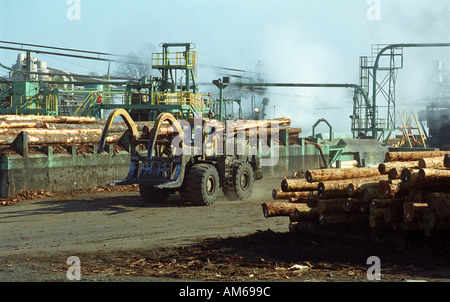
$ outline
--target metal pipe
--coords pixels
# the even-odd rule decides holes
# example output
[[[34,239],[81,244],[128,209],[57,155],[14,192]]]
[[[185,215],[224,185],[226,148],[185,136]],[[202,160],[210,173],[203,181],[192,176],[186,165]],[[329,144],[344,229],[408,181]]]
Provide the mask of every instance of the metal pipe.
[[[375,139],[377,135],[376,122],[377,117],[376,116],[376,93],[377,95],[376,88],[376,73],[378,68],[378,64],[381,56],[385,51],[390,49],[399,47],[404,48],[432,47],[450,47],[450,43],[408,43],[404,44],[392,44],[385,47],[379,51],[375,60],[373,68],[373,87],[372,92],[373,90],[372,105],[372,134]]]
[[[315,83],[231,83],[228,85],[236,85],[242,87],[298,87],[321,88],[353,88],[357,90],[362,94],[367,105],[370,104],[367,92],[360,86],[356,84],[337,84]]]

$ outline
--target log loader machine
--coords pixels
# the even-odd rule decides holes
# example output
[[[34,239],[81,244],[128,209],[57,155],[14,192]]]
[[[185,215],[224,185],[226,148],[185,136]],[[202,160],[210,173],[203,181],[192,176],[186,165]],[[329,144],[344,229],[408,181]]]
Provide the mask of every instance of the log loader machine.
[[[105,147],[108,130],[117,116],[121,116],[128,127],[131,163],[128,174],[125,179],[108,184],[111,185],[119,185],[138,184],[141,197],[148,202],[165,202],[171,194],[179,192],[182,197],[194,205],[212,205],[215,201],[221,188],[227,199],[248,199],[251,195],[255,179],[262,179],[262,174],[258,157],[251,155],[246,147],[243,155],[211,154],[207,152],[195,150],[191,133],[186,133],[178,120],[170,113],[161,113],[157,118],[152,129],[139,134],[135,123],[126,110],[122,109],[115,109],[108,117],[103,131],[99,149],[100,153]],[[226,142],[223,138],[204,130],[201,126],[201,147],[210,140],[214,144],[220,144]],[[239,143],[237,138],[230,138],[235,146]],[[248,147],[248,141],[239,142]],[[192,143],[187,146],[183,144],[187,141]],[[191,136],[186,141],[186,135]],[[214,135],[212,139],[207,135]],[[162,131],[165,125],[166,130]]]
[[[128,142],[124,145],[129,146],[131,161],[128,174],[125,179],[110,184],[115,185],[138,184],[142,198],[150,202],[163,202],[173,193],[179,192],[183,198],[195,205],[209,205],[214,204],[220,189],[228,199],[246,199],[251,195],[255,179],[262,179],[259,157],[250,152],[249,140],[238,138],[233,135],[213,133],[209,130],[205,131],[204,123],[214,121],[221,123],[223,116],[220,108],[218,117],[214,112],[211,95],[198,93],[196,80],[197,60],[197,52],[191,49],[195,46],[191,43],[163,43],[161,52],[152,54],[152,68],[157,69],[161,72],[161,77],[154,77],[150,80],[144,79],[137,84],[130,83],[127,88],[146,102],[137,104],[130,102],[121,107],[113,107],[120,104],[109,104],[112,111],[107,120],[102,135],[99,150],[103,150],[107,141],[108,130],[116,117],[121,116],[128,127]],[[203,146],[209,144],[223,145],[233,143],[233,152],[218,152],[208,153]],[[134,121],[143,118],[147,121],[154,121],[153,129],[149,127],[140,134]],[[244,145],[244,151],[234,153],[238,146]],[[178,80],[180,74],[184,76],[185,82]],[[187,128],[184,122],[190,123]]]

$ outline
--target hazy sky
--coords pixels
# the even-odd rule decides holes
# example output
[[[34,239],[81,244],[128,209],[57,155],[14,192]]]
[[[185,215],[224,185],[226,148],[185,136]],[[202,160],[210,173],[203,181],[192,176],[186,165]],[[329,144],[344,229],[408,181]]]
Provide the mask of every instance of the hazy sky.
[[[283,0],[274,1],[260,0],[186,0],[132,0],[128,1],[108,0],[0,0],[0,32],[1,40],[54,46],[121,54],[138,51],[149,45],[157,46],[164,42],[193,42],[199,54],[199,81],[209,82],[218,77],[217,71],[206,66],[217,66],[254,71],[259,61],[266,80],[272,82],[358,83],[359,56],[369,55],[373,44],[450,42],[450,0],[423,1],[401,0]],[[273,88],[268,95],[270,99],[268,117],[272,119],[274,107],[276,116],[286,116],[293,119],[293,124],[308,132],[316,120],[322,117],[326,118],[338,132],[350,131],[350,116],[352,112],[352,90],[306,88],[290,90],[281,88]],[[420,102],[422,86],[430,76],[423,71],[429,69],[435,59],[441,60],[448,68],[450,64],[450,48],[430,49],[404,49],[404,68],[398,72],[397,107],[410,107]],[[50,67],[86,74],[90,71],[105,73],[108,64],[35,54],[40,60],[47,61]],[[17,52],[0,49],[0,62],[9,66],[15,64]],[[214,91],[216,87],[204,87]]]

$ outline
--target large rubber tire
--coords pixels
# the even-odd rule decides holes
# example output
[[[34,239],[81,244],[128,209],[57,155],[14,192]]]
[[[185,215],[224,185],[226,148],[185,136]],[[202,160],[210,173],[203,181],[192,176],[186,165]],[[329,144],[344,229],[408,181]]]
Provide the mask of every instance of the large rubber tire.
[[[225,196],[228,200],[243,200],[247,199],[251,196],[253,188],[254,182],[254,174],[252,166],[248,162],[244,162],[235,166],[234,168],[234,174],[233,176],[234,188],[224,188],[223,192]]]
[[[139,184],[139,188],[140,194],[143,200],[153,203],[160,202],[165,202],[168,198],[170,194],[171,193],[167,190],[161,189],[156,189],[148,185],[144,184]]]
[[[217,197],[219,189],[219,177],[217,169],[213,165],[207,164],[194,164],[189,170],[186,176],[186,189],[185,194],[188,200],[194,205],[205,206],[212,205],[215,201]]]

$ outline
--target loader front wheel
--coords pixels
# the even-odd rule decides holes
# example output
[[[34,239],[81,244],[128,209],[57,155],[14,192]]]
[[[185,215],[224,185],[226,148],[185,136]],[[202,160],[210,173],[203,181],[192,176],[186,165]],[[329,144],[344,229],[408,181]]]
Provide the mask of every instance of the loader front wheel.
[[[244,162],[234,167],[234,173],[233,178],[234,188],[223,188],[223,192],[225,196],[228,200],[243,200],[247,199],[251,196],[253,188],[254,180],[254,175],[252,166],[248,162]]]
[[[146,184],[139,184],[139,188],[140,194],[143,200],[153,203],[160,202],[165,202],[168,198],[170,194],[171,193],[167,190],[161,189],[156,189]]]
[[[216,200],[219,188],[219,177],[217,169],[213,165],[207,164],[196,164],[191,167],[187,174],[186,183],[186,196],[190,202],[195,205],[199,205],[203,206],[212,205]]]

